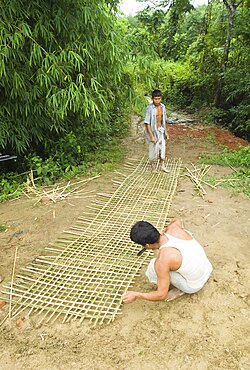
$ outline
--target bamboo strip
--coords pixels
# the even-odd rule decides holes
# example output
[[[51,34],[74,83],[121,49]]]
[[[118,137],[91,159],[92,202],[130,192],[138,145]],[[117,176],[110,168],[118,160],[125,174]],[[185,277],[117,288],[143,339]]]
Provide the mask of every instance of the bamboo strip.
[[[114,293],[111,291],[108,290],[112,288],[112,286],[109,286],[107,289],[106,286],[103,282],[103,286],[105,287],[105,290],[100,291],[96,290],[95,293],[98,297],[98,294],[100,297],[105,296],[105,295],[109,297],[114,296],[116,297],[116,293]],[[80,288],[76,288],[72,283],[71,291],[79,292],[83,292],[87,294],[90,294],[94,291],[91,289],[84,288],[84,290],[83,290]],[[25,289],[26,287],[26,285],[22,285],[17,283],[14,283],[15,288],[14,291],[17,292],[22,291],[21,287],[22,288]],[[58,288],[58,286],[57,284],[49,283],[45,283],[50,287],[54,287]],[[36,280],[26,277],[25,278],[25,279],[33,282]],[[124,282],[122,279],[121,284],[121,286],[124,286]],[[3,287],[6,289],[10,288],[9,287],[4,285]],[[49,298],[46,296],[44,296],[44,298]],[[116,285],[113,285],[113,287],[115,286],[116,288]]]
[[[60,276],[66,277],[70,277],[72,281],[79,281],[79,275],[75,276],[69,273],[64,273],[64,274]],[[110,277],[106,279],[106,281],[105,286],[109,287],[109,283],[112,283],[114,280],[113,276],[111,274]],[[35,279],[30,278],[26,275],[27,276],[22,275],[18,275],[19,278],[24,279],[31,279],[29,280],[37,283],[37,280]],[[38,270],[27,269],[24,271],[28,271],[32,273],[36,272],[38,274],[42,274],[44,273]],[[88,282],[88,284],[92,277],[90,276],[88,277],[84,277],[84,282]],[[124,283],[124,279],[120,279],[116,277],[115,281],[119,283]],[[98,281],[99,281],[103,280],[99,277],[94,278]],[[136,275],[134,276],[138,276],[141,274],[138,272],[134,274]],[[50,277],[53,278],[53,274],[51,274]],[[40,279],[39,281],[40,285],[42,282]],[[4,287],[10,289],[8,288],[10,287],[6,286]]]
[[[200,193],[202,195],[207,194],[206,191],[201,184],[200,179],[195,176],[189,169],[187,166],[186,168],[188,172],[188,175],[195,184],[197,188],[197,189]]]
[[[14,259],[12,272],[11,283],[10,292],[9,309],[9,318],[11,318],[12,304],[13,287],[13,285],[15,270],[16,263],[18,248],[18,244],[15,249]]]
[[[66,305],[64,306],[66,307],[64,311],[64,309],[62,309],[60,313],[67,313],[67,311],[65,311],[67,309],[71,307],[71,304],[77,304],[77,302],[73,301],[68,301]],[[33,306],[35,304],[33,303],[39,300],[36,297],[31,299],[29,296],[28,298],[30,301],[28,305],[27,303],[25,308],[29,307],[30,304],[32,307],[36,308],[36,306]],[[91,306],[87,309],[91,312],[96,312],[96,309],[97,308],[99,309],[98,305],[92,304],[92,303],[88,306]],[[105,309],[107,308],[114,311],[116,309],[108,306],[106,307],[101,307],[100,306],[100,311],[97,311],[98,312],[102,311],[103,308],[104,312],[105,313],[106,313]],[[27,298],[25,295],[26,294],[21,294],[15,293],[16,297]],[[61,302],[54,302],[53,304],[56,306],[60,306],[61,304]],[[53,313],[53,307],[48,307],[45,309],[51,310]],[[79,312],[81,312],[83,309],[80,307],[78,307]],[[44,307],[42,306],[39,308],[43,309]],[[113,314],[113,312],[109,312],[109,314]],[[20,303],[20,305],[25,305],[22,303]],[[95,306],[95,310],[94,308],[90,308]],[[17,314],[12,317],[19,315]],[[22,292],[21,289],[20,292]],[[47,298],[45,297],[44,297],[45,299]]]

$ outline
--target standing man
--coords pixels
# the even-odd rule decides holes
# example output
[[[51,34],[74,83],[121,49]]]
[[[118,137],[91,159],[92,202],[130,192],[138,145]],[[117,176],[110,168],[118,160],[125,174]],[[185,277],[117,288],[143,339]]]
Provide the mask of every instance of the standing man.
[[[191,233],[184,229],[180,221],[176,220],[169,225],[161,234],[153,225],[145,221],[139,221],[131,228],[130,237],[135,243],[141,244],[143,248],[137,255],[141,255],[146,249],[159,250],[157,258],[153,258],[150,262],[146,274],[150,282],[157,285],[157,290],[147,293],[131,291],[127,292],[123,297],[124,303],[131,303],[137,299],[141,299],[153,301],[162,300],[170,301],[186,293],[190,294],[198,292],[205,284],[209,278],[213,269],[211,264],[207,257],[203,248],[193,237]]]
[[[146,130],[146,137],[149,144],[149,159],[151,163],[152,169],[155,169],[155,162],[160,159],[161,166],[161,170],[165,172],[170,172],[165,168],[166,146],[166,139],[170,139],[169,138],[166,127],[166,108],[162,101],[162,94],[160,90],[154,90],[151,95],[152,99],[152,103],[148,105],[146,109],[144,122]]]

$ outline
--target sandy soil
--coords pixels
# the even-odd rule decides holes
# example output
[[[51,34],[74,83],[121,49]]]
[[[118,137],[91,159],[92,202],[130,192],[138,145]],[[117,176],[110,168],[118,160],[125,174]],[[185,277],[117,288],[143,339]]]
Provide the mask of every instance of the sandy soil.
[[[206,286],[197,294],[185,295],[170,303],[138,301],[123,306],[122,313],[112,324],[92,328],[87,321],[80,325],[76,322],[68,324],[57,323],[38,327],[32,318],[24,321],[23,327],[16,326],[16,320],[6,321],[0,328],[0,369],[5,370],[33,369],[46,370],[68,369],[107,370],[111,369],[130,370],[184,370],[188,369],[201,370],[233,369],[246,370],[250,368],[249,355],[249,277],[250,202],[248,198],[240,194],[236,195],[222,188],[212,189],[206,186],[207,194],[203,200],[197,193],[188,177],[182,175],[169,215],[173,218],[179,217],[183,219],[186,228],[194,232],[196,237],[203,245],[214,267],[214,272]],[[0,233],[0,274],[3,279],[0,288],[11,279],[14,255],[17,245],[18,253],[16,273],[35,257],[41,254],[48,243],[57,239],[72,224],[90,202],[92,198],[34,205],[35,200],[23,197],[18,200],[0,204],[0,224],[8,225],[8,231]],[[202,124],[194,126],[169,125],[171,139],[168,148],[168,156],[182,158],[184,166],[195,163],[202,152],[220,151],[220,147],[214,139],[231,147],[248,144],[222,130],[215,129],[203,130]],[[147,152],[146,145],[142,136],[142,123],[134,116],[131,136],[126,143],[128,150],[127,157],[140,157]],[[114,173],[106,173],[87,185],[85,190],[103,191],[111,189]],[[135,285],[134,290],[150,291],[153,287],[146,281],[143,270]],[[213,165],[209,174],[222,175],[228,173],[229,169]],[[0,323],[8,313],[8,303],[0,311]],[[118,169],[122,171],[122,163]]]

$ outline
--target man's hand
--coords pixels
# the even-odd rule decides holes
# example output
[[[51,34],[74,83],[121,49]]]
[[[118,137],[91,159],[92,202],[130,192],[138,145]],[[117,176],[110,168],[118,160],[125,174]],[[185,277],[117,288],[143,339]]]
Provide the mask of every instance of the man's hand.
[[[138,297],[138,292],[130,291],[128,292],[127,293],[123,295],[123,302],[126,303],[131,303],[135,301]]]
[[[169,135],[167,131],[166,134],[166,140],[169,140]]]
[[[153,136],[151,139],[152,144],[153,143],[156,144],[156,140]]]

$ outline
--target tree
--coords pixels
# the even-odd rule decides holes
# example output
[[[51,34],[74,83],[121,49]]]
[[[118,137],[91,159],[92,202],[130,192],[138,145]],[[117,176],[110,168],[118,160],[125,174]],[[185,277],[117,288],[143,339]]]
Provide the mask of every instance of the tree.
[[[231,43],[232,35],[234,24],[235,16],[237,8],[242,4],[243,0],[223,0],[223,2],[227,10],[227,33],[225,42],[224,47],[223,57],[221,63],[221,70],[220,77],[218,80],[215,98],[214,101],[216,107],[220,107],[221,105],[221,98],[224,81],[224,77],[226,72]]]

